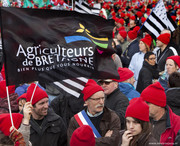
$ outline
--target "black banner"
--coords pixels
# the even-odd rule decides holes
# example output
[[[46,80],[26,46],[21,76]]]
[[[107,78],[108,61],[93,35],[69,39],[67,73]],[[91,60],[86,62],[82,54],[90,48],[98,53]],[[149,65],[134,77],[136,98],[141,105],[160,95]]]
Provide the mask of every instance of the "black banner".
[[[2,40],[5,63],[7,85],[19,84],[39,80],[39,81],[48,82],[57,81],[65,79],[77,77],[100,78],[118,78],[118,74],[111,56],[114,51],[112,47],[112,30],[114,26],[114,20],[107,20],[97,16],[85,14],[81,14],[77,12],[71,11],[50,10],[17,8],[1,8],[1,20]]]

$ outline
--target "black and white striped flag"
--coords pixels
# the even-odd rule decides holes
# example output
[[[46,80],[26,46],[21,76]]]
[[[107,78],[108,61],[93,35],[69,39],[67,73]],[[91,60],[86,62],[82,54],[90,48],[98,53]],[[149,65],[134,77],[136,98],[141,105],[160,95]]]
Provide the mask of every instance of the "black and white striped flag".
[[[76,77],[78,78],[71,79],[67,79],[60,81],[53,82],[53,86],[57,89],[59,90],[63,90],[73,96],[77,98],[81,97],[80,96],[80,94],[84,88],[85,84],[87,83],[88,79],[84,77]]]
[[[90,5],[86,2],[82,0],[79,0],[75,1],[75,6],[74,11],[76,11],[80,13],[91,14],[95,15],[99,15],[101,7],[101,5],[99,4],[94,4],[93,7],[89,6]]]
[[[149,32],[151,33],[154,38],[157,38],[160,34],[161,31],[165,29],[168,29],[172,31],[173,32],[177,26],[176,25],[175,23],[166,11],[165,4],[164,6],[163,0],[159,0],[159,1],[155,7],[153,8],[151,13],[147,19],[144,23],[142,28],[144,28]]]

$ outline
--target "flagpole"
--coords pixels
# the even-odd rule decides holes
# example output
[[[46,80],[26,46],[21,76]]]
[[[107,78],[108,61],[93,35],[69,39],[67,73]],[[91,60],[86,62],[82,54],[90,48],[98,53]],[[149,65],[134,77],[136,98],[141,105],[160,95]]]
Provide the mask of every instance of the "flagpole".
[[[37,82],[34,88],[31,98],[30,102],[31,104],[34,96],[35,91],[37,87],[38,82]]]
[[[72,1],[72,10],[74,10],[73,5],[73,0]]]
[[[13,122],[11,109],[9,96],[8,87],[7,85],[6,87],[7,97],[9,110],[11,123],[13,128],[14,128],[14,123]]]

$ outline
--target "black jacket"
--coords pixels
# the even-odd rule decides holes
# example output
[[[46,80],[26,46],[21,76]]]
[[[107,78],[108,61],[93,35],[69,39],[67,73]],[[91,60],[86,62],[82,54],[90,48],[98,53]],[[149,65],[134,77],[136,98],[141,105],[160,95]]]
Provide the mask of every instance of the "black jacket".
[[[121,57],[121,60],[123,64],[123,67],[128,67],[130,63],[132,57],[135,53],[139,52],[139,42],[136,38],[136,40],[132,41],[126,49]]]
[[[55,114],[53,110],[49,108],[47,116],[46,115],[41,125],[40,127],[36,121],[31,117],[30,122],[31,127],[30,130],[30,142],[31,142],[33,146],[66,146],[67,142],[67,129],[61,117],[56,114]]]
[[[121,122],[121,129],[124,129],[125,127],[125,115],[126,109],[129,104],[129,101],[127,97],[121,92],[119,88],[118,88],[114,90],[111,94],[107,96],[105,102],[105,106],[116,112],[116,113],[119,117]]]
[[[154,79],[158,79],[159,77],[159,73],[157,69],[157,68],[156,64],[155,66],[150,65],[146,60],[145,62],[144,60],[143,65],[139,73],[138,81],[136,90],[141,93],[145,88],[151,84],[152,84],[152,80]]]
[[[157,49],[157,63],[159,71],[164,71],[165,67],[165,65],[167,57],[175,55],[178,55],[176,50],[172,47],[171,47],[168,45],[162,53],[160,48],[158,51]]]
[[[175,114],[180,116],[180,87],[177,87],[173,88],[169,88],[166,92],[167,101],[167,105],[169,105],[172,110]]]

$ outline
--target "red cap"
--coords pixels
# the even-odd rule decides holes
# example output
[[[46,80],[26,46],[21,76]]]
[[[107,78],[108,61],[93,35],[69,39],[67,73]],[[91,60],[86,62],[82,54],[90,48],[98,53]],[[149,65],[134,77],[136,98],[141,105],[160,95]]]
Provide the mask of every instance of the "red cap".
[[[141,11],[139,11],[135,14],[140,18],[143,16],[143,15]]]
[[[141,17],[141,23],[143,23],[147,20],[146,19],[145,17]]]
[[[75,130],[72,135],[70,142],[70,146],[95,146],[95,139],[92,128],[88,125],[84,125],[80,127]]]
[[[122,25],[124,25],[124,19],[120,18],[117,22],[121,24]]]
[[[180,56],[176,55],[175,56],[171,56],[166,59],[167,60],[168,59],[172,59],[175,63],[176,61],[176,63],[180,69]]]
[[[131,16],[130,18],[131,20],[135,20],[136,19],[135,16]]]
[[[125,117],[132,117],[140,120],[149,122],[149,106],[140,98],[133,98],[130,102],[129,106],[127,107]]]
[[[143,41],[149,48],[151,46],[152,40],[151,36],[148,34],[146,35],[144,35],[146,36],[139,41]]]
[[[44,98],[48,98],[48,96],[46,92],[38,86],[37,86],[35,91],[34,94],[32,101],[32,105],[33,105],[39,101]],[[31,99],[34,89],[36,85],[37,84],[32,83],[28,88],[26,98],[27,96],[27,101],[31,101]]]
[[[28,93],[25,93],[23,94],[17,98],[17,103],[19,103],[19,100],[22,99],[26,99],[27,97],[26,98],[27,94]]]
[[[120,32],[119,30],[119,34],[125,39],[127,36],[127,32],[125,30],[121,30]]]
[[[12,125],[11,122],[10,118],[10,114],[8,113],[4,113],[6,114],[1,114],[0,117],[0,131],[1,131],[5,134],[3,135],[9,136],[10,134],[10,129]],[[12,113],[12,117],[14,126],[16,129],[19,129],[21,123],[23,118],[23,115],[19,113]]]
[[[162,33],[164,34],[160,34],[157,38],[158,40],[167,45],[170,41],[170,34],[168,33]]]
[[[89,79],[84,88],[82,92],[84,95],[83,97],[84,101],[85,101],[95,93],[99,91],[104,91],[102,87],[97,84],[94,80],[90,79]]]
[[[124,18],[125,17],[125,13],[121,12],[121,18]]]
[[[7,96],[6,86],[6,82],[7,81],[4,80],[0,81],[0,98],[6,98]],[[15,85],[11,85],[13,86],[8,86],[8,89],[9,95],[15,92]]]
[[[143,90],[140,96],[145,101],[153,104],[158,106],[165,107],[166,105],[166,96],[164,88],[163,88],[159,82],[157,82],[155,83],[150,85]]]
[[[128,33],[128,37],[132,40],[136,39],[137,37],[137,32],[133,30],[130,30]]]

